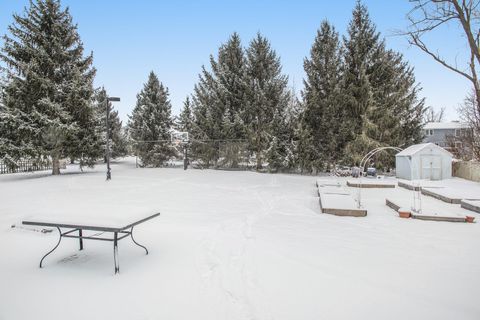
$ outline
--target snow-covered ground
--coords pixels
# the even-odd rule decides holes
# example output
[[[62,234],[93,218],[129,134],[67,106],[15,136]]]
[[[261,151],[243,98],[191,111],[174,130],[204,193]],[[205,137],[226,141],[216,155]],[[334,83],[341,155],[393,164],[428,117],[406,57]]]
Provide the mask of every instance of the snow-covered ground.
[[[55,177],[42,173],[0,176],[0,319],[218,319],[480,319],[480,223],[473,224],[423,221],[398,218],[394,211],[385,206],[385,197],[409,191],[396,189],[362,189],[362,201],[369,214],[365,218],[339,217],[320,213],[314,177],[229,171],[165,169],[135,169],[133,161],[127,160],[113,165],[112,180],[106,183],[103,165],[79,175],[77,168],[69,168],[67,174]],[[77,215],[83,213],[105,217],[112,214],[123,216],[140,212],[161,212],[161,216],[137,227],[136,240],[150,249],[148,256],[128,239],[120,240],[119,247],[121,274],[114,276],[112,242],[85,241],[85,251],[78,251],[78,242],[65,238],[58,249],[44,261],[46,267],[38,269],[39,260],[57,241],[56,231],[45,234],[11,226],[20,223],[23,218],[39,215]]]

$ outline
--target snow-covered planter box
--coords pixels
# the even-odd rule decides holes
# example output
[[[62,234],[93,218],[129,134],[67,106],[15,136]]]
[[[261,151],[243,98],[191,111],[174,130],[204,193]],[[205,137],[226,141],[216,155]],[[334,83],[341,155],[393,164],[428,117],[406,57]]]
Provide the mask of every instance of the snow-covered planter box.
[[[322,213],[326,213],[341,216],[346,216],[363,217],[367,215],[367,210],[361,208],[357,208],[357,204],[356,203],[350,194],[330,193],[326,193],[320,192],[320,205]]]
[[[358,179],[356,180],[347,180],[347,186],[351,187],[364,188],[395,188],[396,183],[394,182],[396,181],[392,181],[381,179],[364,179],[360,180]]]
[[[480,200],[462,200],[461,203],[461,207],[465,209],[470,210],[475,212],[480,213]]]

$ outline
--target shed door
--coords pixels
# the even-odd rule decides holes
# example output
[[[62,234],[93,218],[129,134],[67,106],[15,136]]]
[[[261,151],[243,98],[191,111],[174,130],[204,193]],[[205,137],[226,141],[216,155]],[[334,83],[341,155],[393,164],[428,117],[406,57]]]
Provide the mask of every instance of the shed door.
[[[421,179],[440,180],[441,180],[442,166],[441,156],[437,155],[421,155]]]

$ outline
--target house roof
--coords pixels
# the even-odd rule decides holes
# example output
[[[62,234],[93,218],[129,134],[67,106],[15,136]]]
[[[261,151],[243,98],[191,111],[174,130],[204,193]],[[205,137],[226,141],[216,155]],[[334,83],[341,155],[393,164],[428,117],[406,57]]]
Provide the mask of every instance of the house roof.
[[[423,144],[419,144],[413,145],[407,148],[396,154],[396,156],[411,156],[417,153],[426,148],[432,148],[444,153],[452,157],[454,156],[449,152],[443,148],[433,143],[421,143]]]
[[[451,122],[429,122],[424,125],[423,129],[427,130],[432,129],[464,129],[469,128],[468,124],[459,122],[457,121],[453,121]]]

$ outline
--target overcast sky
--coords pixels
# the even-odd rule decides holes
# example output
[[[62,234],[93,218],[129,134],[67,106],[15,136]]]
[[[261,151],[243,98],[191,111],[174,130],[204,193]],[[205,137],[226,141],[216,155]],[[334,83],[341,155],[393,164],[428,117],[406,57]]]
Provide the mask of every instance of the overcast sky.
[[[135,104],[136,96],[147,79],[148,74],[152,69],[169,89],[174,114],[178,113],[186,96],[191,94],[202,65],[208,63],[210,54],[215,54],[220,44],[226,41],[232,32],[238,31],[245,47],[258,31],[267,37],[281,58],[284,73],[289,76],[290,83],[299,92],[303,87],[303,60],[308,54],[317,30],[323,19],[327,19],[344,35],[356,0],[270,1],[261,0],[233,1],[209,0],[173,1],[139,0],[134,1],[96,0],[63,0],[62,4],[69,7],[87,52],[94,51],[94,64],[97,69],[96,86],[105,86],[111,96],[120,96],[122,101],[114,104],[125,122]],[[365,0],[377,29],[386,39],[387,47],[400,51],[414,68],[417,80],[423,88],[422,94],[426,99],[426,103],[437,109],[447,107],[447,120],[457,120],[456,109],[471,87],[467,81],[437,64],[417,49],[409,46],[405,37],[393,36],[395,30],[404,29],[407,24],[405,16],[412,7],[407,0]],[[447,57],[460,63],[467,49],[457,27],[451,27],[429,37],[429,43]],[[0,34],[8,33],[7,26],[13,22],[12,13],[22,13],[29,0],[0,0]]]

